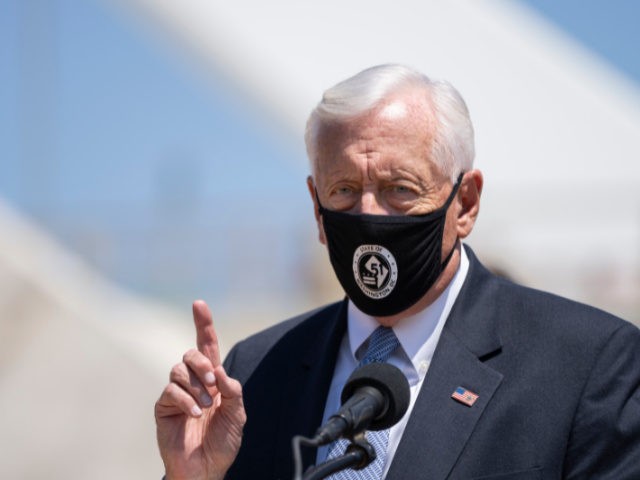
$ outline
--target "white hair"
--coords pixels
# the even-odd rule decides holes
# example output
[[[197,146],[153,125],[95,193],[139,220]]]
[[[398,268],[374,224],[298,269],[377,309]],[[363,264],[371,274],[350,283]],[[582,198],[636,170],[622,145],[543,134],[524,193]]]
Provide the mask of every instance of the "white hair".
[[[317,137],[321,126],[327,123],[340,123],[354,119],[372,110],[391,95],[407,88],[416,88],[425,90],[435,121],[435,133],[431,151],[431,158],[444,174],[449,176],[453,182],[460,173],[472,169],[475,152],[473,128],[465,102],[457,90],[446,81],[435,81],[423,74],[406,66],[395,64],[387,64],[372,67],[365,70],[325,91],[321,101],[312,112],[307,123],[305,137],[307,152],[312,168],[315,174],[316,150]]]

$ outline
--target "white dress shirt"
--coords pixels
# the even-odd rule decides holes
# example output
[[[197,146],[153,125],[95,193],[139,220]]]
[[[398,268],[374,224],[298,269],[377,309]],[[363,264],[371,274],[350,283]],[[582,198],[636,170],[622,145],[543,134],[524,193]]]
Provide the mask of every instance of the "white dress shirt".
[[[446,320],[467,275],[469,264],[464,248],[461,248],[461,259],[459,267],[451,282],[439,297],[424,310],[403,320],[393,328],[401,346],[391,356],[387,362],[399,368],[406,376],[410,385],[411,397],[408,411],[400,421],[390,429],[386,461],[383,472],[383,478],[385,477],[406,426],[429,366]],[[341,407],[340,396],[347,379],[358,365],[360,359],[364,354],[362,345],[379,325],[376,320],[360,311],[350,300],[348,306],[348,323],[347,330],[339,349],[336,365],[325,407],[323,423]],[[329,445],[318,448],[317,464],[327,459]]]

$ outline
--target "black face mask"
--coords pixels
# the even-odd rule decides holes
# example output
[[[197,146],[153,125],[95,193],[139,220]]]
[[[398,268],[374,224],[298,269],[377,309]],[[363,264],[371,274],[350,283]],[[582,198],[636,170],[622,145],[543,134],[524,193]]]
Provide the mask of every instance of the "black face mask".
[[[456,248],[457,241],[445,260],[441,261],[443,235],[447,211],[458,190],[463,174],[461,173],[443,207],[424,215],[386,215],[352,214],[327,210],[318,203],[328,245],[330,260],[338,279],[348,296],[361,311],[371,316],[387,316],[399,313],[414,305],[432,286],[444,269]]]

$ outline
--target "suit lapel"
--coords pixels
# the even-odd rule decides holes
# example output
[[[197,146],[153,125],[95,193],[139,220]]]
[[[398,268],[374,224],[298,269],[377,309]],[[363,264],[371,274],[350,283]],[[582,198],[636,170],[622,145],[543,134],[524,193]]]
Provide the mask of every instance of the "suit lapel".
[[[476,356],[471,353],[449,332],[443,330],[438,349],[426,377],[386,479],[391,480],[412,478],[445,479],[451,470],[471,434],[476,423],[491,399],[503,376],[479,362]],[[475,403],[470,407],[458,402],[450,397],[459,385],[479,395]]]
[[[283,392],[281,404],[279,428],[277,439],[276,479],[288,479],[293,477],[291,455],[292,449],[291,440],[296,435],[312,436],[322,421],[328,391],[332,378],[339,347],[346,329],[347,304],[346,300],[327,313],[314,320],[313,328],[304,330],[304,336],[299,335],[294,339],[299,356],[292,356],[286,375],[288,379]],[[304,447],[302,451],[304,469],[315,463],[316,450]]]
[[[469,272],[443,330],[435,353],[388,473],[387,480],[398,480],[410,478],[427,478],[431,480],[439,480],[447,478],[472,433],[474,428],[502,380],[502,374],[492,369],[482,361],[490,355],[499,354],[501,343],[498,331],[496,305],[495,300],[489,301],[491,291],[495,286],[495,278],[481,266],[471,251],[467,249],[470,262]],[[478,394],[478,398],[470,408],[450,397],[459,386]]]

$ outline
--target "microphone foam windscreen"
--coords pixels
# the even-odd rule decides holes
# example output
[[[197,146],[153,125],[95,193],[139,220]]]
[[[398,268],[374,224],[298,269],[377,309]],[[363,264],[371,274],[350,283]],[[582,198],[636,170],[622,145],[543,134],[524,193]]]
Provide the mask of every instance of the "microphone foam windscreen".
[[[373,387],[382,393],[387,403],[387,407],[381,415],[374,419],[368,430],[382,430],[390,427],[399,421],[407,411],[410,400],[410,390],[408,382],[404,374],[396,367],[387,363],[373,363],[362,366],[354,371],[347,381],[341,395],[342,404],[348,399],[361,387]]]

